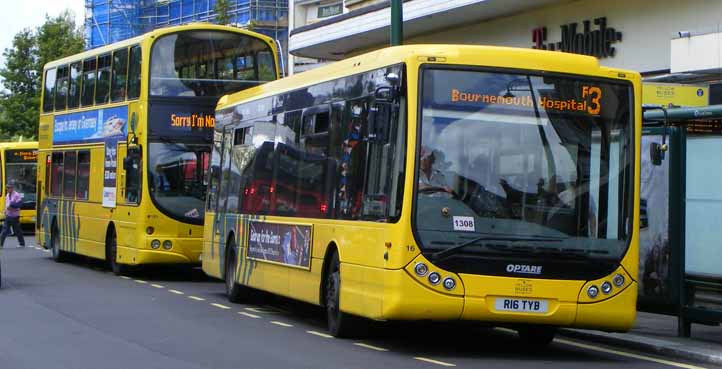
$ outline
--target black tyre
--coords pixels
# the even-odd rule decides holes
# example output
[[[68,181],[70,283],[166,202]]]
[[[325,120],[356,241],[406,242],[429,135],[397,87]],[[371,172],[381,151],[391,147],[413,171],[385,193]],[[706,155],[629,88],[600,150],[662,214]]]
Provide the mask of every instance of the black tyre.
[[[364,325],[360,318],[344,312],[340,308],[340,293],[342,281],[340,271],[340,264],[338,254],[334,253],[329,265],[325,283],[325,304],[327,316],[328,331],[335,337],[344,338],[359,337],[362,333],[361,329]]]
[[[522,341],[522,342],[528,346],[536,348],[543,348],[549,345],[553,340],[556,334],[557,330],[555,327],[538,326],[521,327],[517,330],[519,337]]]
[[[117,262],[117,236],[114,228],[110,228],[106,241],[106,257],[108,264],[109,269],[116,275],[121,275],[127,273],[127,267]]]
[[[50,240],[51,242],[51,255],[53,260],[60,263],[66,261],[68,257],[68,255],[65,251],[61,250],[60,241],[60,237],[58,228],[56,223],[53,223]]]
[[[235,303],[240,303],[246,298],[247,288],[236,283],[236,273],[238,261],[238,253],[237,246],[233,238],[231,238],[228,243],[226,256],[224,277],[227,297],[230,302]]]

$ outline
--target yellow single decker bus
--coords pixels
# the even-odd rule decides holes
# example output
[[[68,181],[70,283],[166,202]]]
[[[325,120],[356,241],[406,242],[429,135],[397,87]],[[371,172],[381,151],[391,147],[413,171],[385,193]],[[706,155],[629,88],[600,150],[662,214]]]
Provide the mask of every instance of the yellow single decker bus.
[[[39,126],[39,185],[37,242],[51,251],[54,259],[62,260],[69,252],[107,260],[115,274],[128,266],[147,264],[200,264],[206,184],[205,179],[211,151],[215,106],[220,96],[248,88],[278,78],[277,49],[273,39],[256,33],[232,27],[200,23],[159,29],[137,37],[48,63],[44,68],[42,110]]]
[[[536,345],[551,342],[558,326],[623,332],[633,326],[637,294],[639,166],[641,111],[640,75],[634,72],[604,67],[591,57],[548,51],[481,46],[413,45],[379,50],[221,98],[218,104],[206,212],[202,269],[209,275],[225,279],[229,300],[240,301],[251,287],[326,307],[329,331],[336,336],[353,335],[362,317],[377,320],[454,320],[477,321],[516,329],[523,340]]]
[[[25,230],[33,230],[36,219],[36,185],[37,163],[37,154],[38,142],[26,141],[28,142],[8,142],[0,143],[1,180],[2,180],[2,197],[0,200],[0,208],[5,209],[6,184],[10,183],[14,184],[14,190],[22,195],[23,199],[20,212],[20,220],[21,227]],[[4,220],[5,217],[4,212],[0,215],[0,219]]]

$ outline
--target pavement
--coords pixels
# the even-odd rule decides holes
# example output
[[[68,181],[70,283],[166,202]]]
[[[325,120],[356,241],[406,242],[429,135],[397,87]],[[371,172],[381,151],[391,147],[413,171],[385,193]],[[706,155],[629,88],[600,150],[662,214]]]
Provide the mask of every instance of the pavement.
[[[593,331],[569,329],[564,329],[560,333],[565,336],[592,341],[612,346],[628,348],[648,353],[717,365],[722,365],[722,327],[693,324],[691,337],[687,338],[677,337],[677,317],[671,316],[641,312],[637,312],[636,326],[628,333],[609,333],[598,331]]]

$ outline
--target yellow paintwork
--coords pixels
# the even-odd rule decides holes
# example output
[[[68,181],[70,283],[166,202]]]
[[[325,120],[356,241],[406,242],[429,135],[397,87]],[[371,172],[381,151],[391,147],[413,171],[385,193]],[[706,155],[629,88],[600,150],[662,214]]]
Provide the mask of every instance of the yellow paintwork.
[[[5,166],[6,160],[6,150],[16,150],[20,149],[37,150],[38,146],[38,141],[28,141],[26,142],[8,142],[0,143],[0,161],[2,168],[2,175],[0,179],[2,182],[0,190],[0,209],[5,209],[5,185],[7,182]],[[36,216],[36,209],[28,209],[26,210],[21,210],[19,220],[21,225],[24,224],[34,224]],[[5,219],[4,211],[0,211],[0,221]]]
[[[130,265],[151,264],[197,264],[201,260],[203,226],[179,222],[169,217],[156,208],[151,199],[146,165],[148,156],[147,134],[148,130],[148,110],[150,59],[151,48],[155,40],[164,35],[191,30],[211,30],[232,32],[259,38],[273,50],[277,50],[274,40],[267,36],[235,27],[214,25],[207,23],[194,23],[185,25],[161,28],[133,38],[47,63],[46,69],[100,55],[117,49],[140,44],[142,54],[140,95],[138,99],[56,112],[64,114],[117,107],[128,106],[128,127],[134,114],[137,118],[136,136],[142,149],[142,181],[141,198],[138,204],[125,204],[125,173],[122,163],[127,151],[125,141],[118,142],[116,194],[117,198],[116,209],[102,207],[102,197],[104,162],[104,142],[78,145],[52,145],[52,129],[55,113],[41,113],[39,123],[38,181],[42,199],[46,199],[46,161],[53,151],[89,149],[91,153],[91,169],[88,200],[67,200],[53,196],[52,200],[58,202],[58,211],[43,222],[39,221],[35,231],[38,244],[48,248],[53,219],[58,222],[62,250],[106,260],[106,237],[111,226],[115,227],[117,238],[117,262]],[[174,246],[169,250],[153,250],[150,245],[153,239],[162,241],[170,240]],[[273,52],[274,62],[278,66],[277,53]],[[150,226],[154,230],[151,235],[146,231]]]
[[[321,303],[322,270],[328,246],[337,248],[341,264],[341,310],[374,319],[404,319],[473,320],[504,324],[542,324],[623,331],[632,327],[636,309],[636,285],[638,265],[639,181],[641,122],[641,79],[639,73],[600,66],[595,58],[565,53],[525,49],[476,46],[432,45],[413,45],[383,49],[319,68],[224,97],[219,101],[218,110],[307,86],[404,62],[407,93],[407,137],[405,183],[402,214],[396,224],[369,222],[263,216],[263,220],[271,222],[288,221],[313,225],[312,263],[309,271],[239,258],[236,282],[289,297],[317,304]],[[458,274],[443,271],[429,263],[430,269],[455,278],[458,284],[452,292],[439,286],[435,287],[413,274],[414,263],[423,260],[411,231],[413,180],[416,154],[419,68],[424,64],[451,64],[547,71],[629,81],[634,88],[634,140],[635,148],[633,229],[628,250],[617,271],[626,275],[625,286],[591,302],[584,292],[587,284],[610,280],[616,272],[598,281],[537,279]],[[229,215],[222,219],[211,213],[206,213],[202,270],[212,276],[222,278],[224,256],[220,249],[232,233],[240,246],[240,255],[245,255],[246,243],[244,225],[250,215],[237,216]],[[494,300],[498,297],[507,297],[549,300],[549,313],[543,314],[501,312],[494,309]],[[224,231],[213,232],[216,220]]]

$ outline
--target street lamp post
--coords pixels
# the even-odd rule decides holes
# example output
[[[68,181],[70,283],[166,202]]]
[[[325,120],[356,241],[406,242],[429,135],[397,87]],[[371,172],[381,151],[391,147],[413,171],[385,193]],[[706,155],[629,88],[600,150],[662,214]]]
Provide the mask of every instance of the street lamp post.
[[[402,4],[403,0],[391,0],[391,10],[390,45],[393,46],[401,45],[403,41],[403,11]]]

